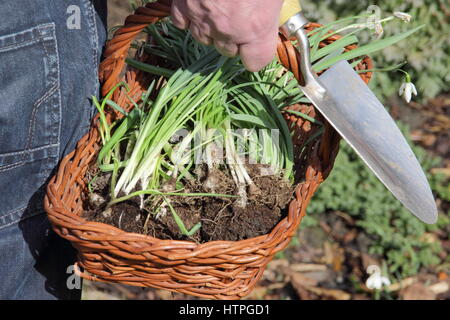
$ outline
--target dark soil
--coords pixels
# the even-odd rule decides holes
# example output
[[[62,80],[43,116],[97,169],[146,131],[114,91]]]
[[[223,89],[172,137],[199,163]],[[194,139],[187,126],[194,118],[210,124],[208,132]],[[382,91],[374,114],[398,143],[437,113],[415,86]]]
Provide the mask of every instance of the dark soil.
[[[247,187],[248,201],[245,208],[239,205],[238,198],[202,196],[172,196],[168,198],[172,207],[184,223],[188,231],[200,222],[202,227],[188,239],[201,243],[216,240],[223,240],[236,241],[255,237],[269,233],[287,213],[286,208],[293,196],[293,186],[278,175],[266,175],[267,165],[248,165],[247,170],[255,185],[251,188]],[[90,221],[102,222],[116,227],[125,231],[149,235],[161,239],[185,240],[189,238],[181,233],[171,211],[162,198],[158,201],[162,204],[159,209],[155,209],[155,198],[151,198],[153,208],[148,206],[149,198],[144,198],[144,208],[140,209],[141,199],[137,197],[131,199],[106,208],[108,200],[110,174],[100,175],[93,180],[92,179],[98,172],[97,167],[91,167],[87,176],[88,181],[92,180],[89,191],[84,200],[84,218]],[[236,187],[229,173],[218,169],[211,173],[206,172],[206,167],[201,167],[197,173],[199,181],[186,182],[184,193],[211,193],[233,195],[237,193]],[[167,188],[174,188],[168,184]]]

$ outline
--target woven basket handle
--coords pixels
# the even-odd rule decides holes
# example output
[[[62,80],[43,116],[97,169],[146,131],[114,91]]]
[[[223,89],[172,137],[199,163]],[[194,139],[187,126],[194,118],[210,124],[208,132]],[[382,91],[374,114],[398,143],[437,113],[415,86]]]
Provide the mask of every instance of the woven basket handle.
[[[172,0],[159,0],[156,2],[149,3],[144,7],[139,7],[132,15],[128,16],[123,27],[122,27],[115,32],[113,38],[107,43],[104,55],[104,59],[100,66],[99,73],[100,80],[103,84],[101,93],[104,97],[119,81],[119,77],[125,65],[125,60],[132,42],[135,37],[147,26],[153,24],[170,15]],[[287,69],[291,70],[299,82],[303,84],[299,63],[300,55],[293,45],[282,36],[280,35],[277,52],[279,60]]]
[[[162,19],[170,15],[172,0],[159,0],[156,2],[149,3],[144,7],[139,7],[132,15],[128,16],[123,27],[122,27],[115,32],[113,38],[107,42],[104,54],[104,59],[100,65],[99,72],[99,78],[103,85],[101,92],[104,97],[119,81],[119,77],[125,66],[125,60],[132,42],[137,35],[146,27],[157,22]]]

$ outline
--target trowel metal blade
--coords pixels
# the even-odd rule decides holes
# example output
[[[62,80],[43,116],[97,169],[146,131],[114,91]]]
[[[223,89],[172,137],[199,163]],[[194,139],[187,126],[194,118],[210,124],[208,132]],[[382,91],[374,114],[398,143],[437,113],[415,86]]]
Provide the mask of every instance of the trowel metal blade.
[[[437,211],[436,204],[426,177],[419,163],[403,135],[392,118],[374,94],[353,69],[347,61],[340,61],[319,77],[320,83],[326,90],[325,94],[319,93],[311,87],[306,86],[302,88],[305,94],[331,124],[351,146],[381,181],[408,210],[425,223],[432,224],[437,221]]]

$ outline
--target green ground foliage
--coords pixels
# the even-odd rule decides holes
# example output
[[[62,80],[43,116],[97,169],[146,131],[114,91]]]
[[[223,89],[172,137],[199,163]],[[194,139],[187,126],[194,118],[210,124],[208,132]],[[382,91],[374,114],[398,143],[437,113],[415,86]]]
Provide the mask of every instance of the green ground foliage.
[[[413,16],[409,24],[400,20],[386,24],[384,30],[384,37],[411,29],[420,25],[426,24],[425,28],[410,38],[395,45],[384,49],[382,54],[377,54],[374,58],[375,65],[383,67],[400,63],[404,61],[409,63],[403,68],[410,73],[413,81],[416,85],[419,92],[419,99],[423,100],[434,97],[443,92],[448,91],[450,79],[450,0],[360,0],[356,1],[340,0],[302,0],[303,6],[307,15],[311,20],[326,23],[341,18],[366,12],[370,5],[377,5],[381,10],[381,17],[386,17],[395,11],[406,12]],[[397,72],[391,73],[376,73],[371,85],[381,99],[396,94],[403,80],[403,75]],[[367,33],[366,37],[374,37],[374,34]],[[359,35],[360,40],[366,40]]]
[[[438,254],[441,250],[439,242],[430,242],[424,234],[439,228],[443,228],[450,223],[448,213],[440,212],[437,225],[428,226],[411,215],[394,197],[365,165],[352,149],[347,144],[343,142],[333,170],[330,176],[317,192],[308,208],[310,218],[309,225],[314,225],[314,213],[340,211],[348,213],[356,220],[359,227],[373,239],[368,253],[381,256],[386,262],[390,273],[403,277],[418,273],[421,267],[435,266],[441,262]],[[440,166],[441,159],[427,155],[423,148],[412,145],[414,151],[426,172],[435,195],[450,202],[449,183],[443,175],[431,174],[429,169]],[[400,125],[405,135],[408,131],[405,125]]]

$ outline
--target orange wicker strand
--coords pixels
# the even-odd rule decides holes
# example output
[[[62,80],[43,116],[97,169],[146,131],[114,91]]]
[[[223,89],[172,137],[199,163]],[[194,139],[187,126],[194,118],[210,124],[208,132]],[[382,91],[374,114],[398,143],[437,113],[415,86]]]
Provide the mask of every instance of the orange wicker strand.
[[[290,108],[307,114],[326,123],[325,133],[304,149],[296,149],[296,168],[298,181],[304,181],[296,186],[295,198],[289,205],[287,215],[269,234],[241,241],[216,241],[200,244],[188,241],[162,240],[145,235],[128,233],[112,226],[83,219],[82,195],[87,189],[85,176],[89,165],[95,158],[100,144],[96,118],[89,132],[79,141],[75,150],[63,159],[57,172],[48,185],[44,205],[55,232],[72,243],[78,251],[78,261],[75,267],[75,272],[87,280],[119,283],[137,286],[159,288],[210,299],[239,299],[249,294],[261,277],[266,266],[278,251],[283,250],[294,236],[313,194],[331,171],[339,146],[339,136],[310,105],[297,105]],[[158,0],[138,9],[126,19],[124,27],[116,31],[113,39],[108,42],[105,52],[105,58],[100,67],[99,76],[103,84],[102,91],[103,96],[120,81],[119,77],[125,65],[125,60],[132,41],[145,27],[169,15],[171,0]],[[277,52],[280,62],[295,75],[298,81],[303,82],[298,62],[300,54],[287,39],[280,36]],[[289,115],[285,118],[294,125],[294,144],[300,146],[312,136],[317,128],[308,121]],[[146,88],[146,75],[131,68],[121,80],[127,83],[134,97],[139,97]],[[127,99],[123,91],[118,89],[113,100],[128,109]],[[371,60],[367,57],[358,65],[357,69],[372,69]],[[320,45],[325,46],[339,38],[334,34]],[[365,82],[370,81],[371,73],[364,73],[360,75]],[[309,32],[320,26],[312,23],[308,27]],[[109,112],[112,117],[118,116],[111,108]],[[345,49],[350,51],[357,46],[351,45]]]

